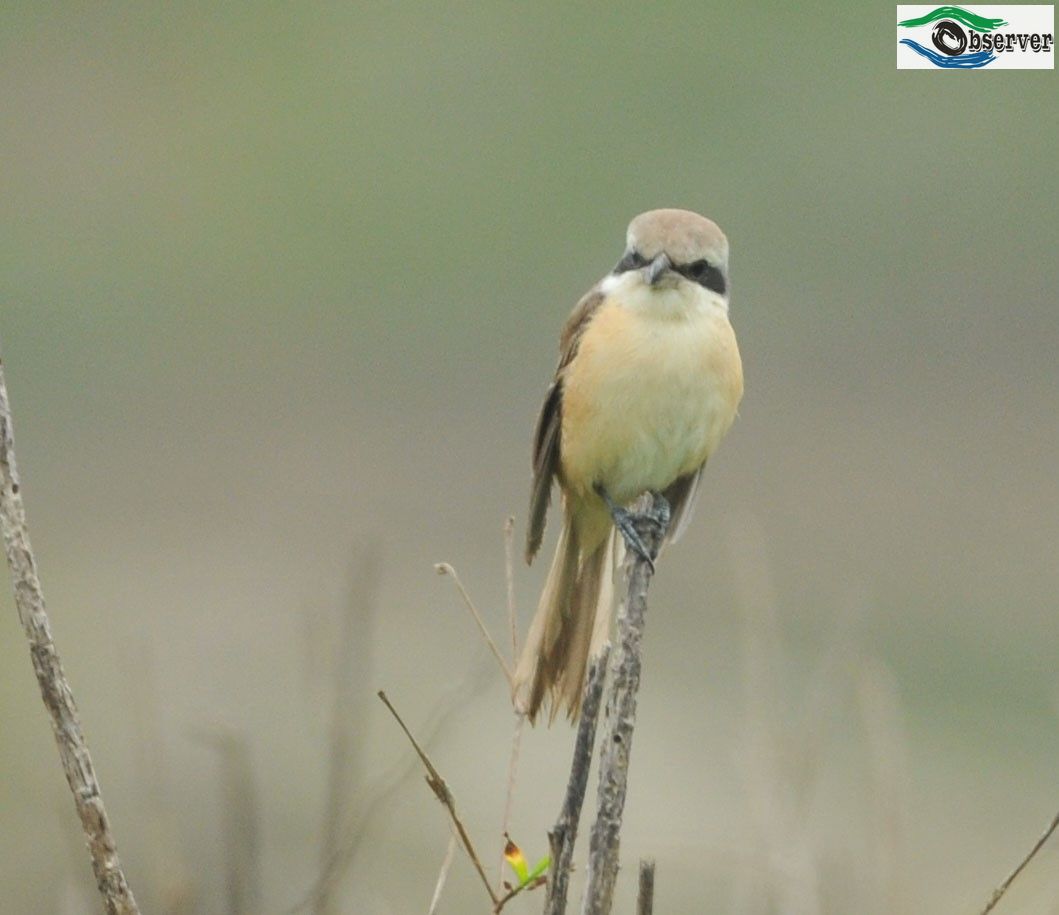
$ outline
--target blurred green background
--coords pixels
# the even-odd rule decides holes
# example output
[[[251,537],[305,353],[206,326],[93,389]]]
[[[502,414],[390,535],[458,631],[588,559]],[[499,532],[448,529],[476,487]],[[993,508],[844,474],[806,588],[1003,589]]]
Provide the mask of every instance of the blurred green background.
[[[732,241],[733,306],[748,382],[740,419],[710,467],[693,527],[666,559],[653,591],[617,911],[631,911],[638,856],[658,858],[658,911],[743,913],[975,912],[1059,806],[1059,564],[1059,318],[1056,313],[1059,102],[1054,72],[896,72],[892,6],[861,4],[263,4],[4,4],[0,10],[0,330],[31,528],[55,626],[133,885],[146,912],[284,912],[304,896],[320,867],[334,705],[357,733],[339,768],[350,795],[337,818],[364,827],[332,912],[425,913],[449,833],[443,813],[409,764],[410,748],[372,694],[384,686],[447,776],[491,868],[498,857],[512,719],[504,688],[450,582],[433,575],[432,562],[451,561],[504,643],[503,518],[526,511],[529,437],[568,309],[620,256],[627,219],[647,208],[682,205],[715,218]],[[7,586],[0,612],[0,887],[11,912],[95,912],[91,878]],[[532,859],[543,852],[565,782],[572,732],[562,724],[525,734],[511,831]],[[376,614],[354,619],[353,678],[343,694],[332,671],[342,606],[371,589],[348,583],[365,554],[378,556]],[[1059,850],[1049,847],[997,912],[1057,912]],[[484,894],[462,856],[454,865],[441,912],[486,911]],[[515,590],[525,625],[545,571],[518,565]],[[216,735],[228,735],[245,754],[216,753]],[[508,910],[539,911],[539,893]]]

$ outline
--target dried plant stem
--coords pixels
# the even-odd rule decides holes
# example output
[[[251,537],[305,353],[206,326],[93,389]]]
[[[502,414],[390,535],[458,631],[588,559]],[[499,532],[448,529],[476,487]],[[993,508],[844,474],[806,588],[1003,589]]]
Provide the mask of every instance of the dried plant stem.
[[[527,883],[515,886],[508,890],[498,901],[493,909],[493,915],[498,915],[510,901],[524,892],[533,889],[538,885],[538,881],[531,881]]]
[[[436,915],[447,878],[456,851],[458,840],[457,834],[453,831],[450,836],[446,851],[432,897],[427,915]]]
[[[513,690],[513,676],[510,668],[488,631],[481,616],[459,578],[454,568],[449,563],[437,563],[434,568],[439,575],[447,575],[452,578],[468,609],[471,613],[482,635],[500,666],[509,686]]]
[[[508,766],[504,809],[501,826],[501,833],[506,834],[509,829],[514,800],[514,795],[521,744],[521,740],[525,723],[525,715],[516,711],[515,715],[516,719],[514,729]],[[500,861],[498,883],[502,890],[505,859],[502,850]]]
[[[989,901],[981,911],[981,915],[986,915],[993,910],[1005,894],[1011,885],[1037,854],[1059,826],[1059,814],[1057,812],[1043,833],[1029,851],[1006,878],[994,891]]]
[[[624,807],[642,661],[642,640],[645,622],[647,592],[653,573],[652,563],[629,549],[626,561],[627,593],[619,611],[617,647],[611,662],[611,686],[606,707],[604,733],[601,750],[596,820],[591,833],[586,888],[582,906],[582,915],[607,915],[611,910],[619,862],[620,831]],[[634,518],[637,531],[651,556],[656,557],[669,524],[670,512],[668,504],[661,494],[653,493],[648,496],[648,508]]]
[[[569,877],[579,821],[588,782],[600,705],[611,648],[608,644],[590,666],[583,695],[580,717],[567,789],[559,816],[549,836],[552,857],[551,876],[548,883],[544,915],[562,915],[566,910]]]
[[[512,665],[516,662],[518,651],[517,613],[516,609],[514,585],[514,517],[509,515],[503,525],[505,566],[506,597],[512,652]],[[522,736],[525,724],[525,716],[515,708],[515,722],[508,767],[504,808],[501,826],[501,834],[508,834],[513,806]],[[503,889],[503,881],[505,858],[502,849],[498,872],[498,893]]]
[[[109,915],[129,915],[140,912],[124,874],[72,693],[55,646],[28,533],[15,458],[11,416],[3,369],[0,362],[0,521],[6,554],[12,577],[16,607],[29,644],[32,661],[43,700],[49,714],[61,761],[85,835],[98,888]]]
[[[364,791],[367,802],[349,812],[334,855],[325,862],[322,870],[315,882],[301,899],[285,911],[284,915],[295,915],[319,904],[320,897],[333,894],[338,881],[353,864],[381,814],[414,775],[419,764],[414,758],[403,760]],[[488,683],[494,675],[492,665],[485,666],[483,660],[467,671],[459,684],[439,699],[424,725],[423,746],[429,746],[445,729],[451,720],[465,708],[467,701]]]
[[[501,905],[501,901],[492,888],[480,859],[456,810],[454,798],[446,783],[425,752],[413,736],[396,710],[389,700],[384,691],[380,690],[378,696],[392,714],[412,745],[428,773],[427,783],[438,799],[447,809],[462,843],[481,879],[494,906],[494,912]]]
[[[651,859],[641,859],[639,865],[639,885],[637,907],[637,915],[652,915],[653,911],[655,868],[655,861]]]
[[[514,516],[508,516],[504,523],[505,576],[508,617],[513,663],[517,661],[519,653],[518,638],[517,613],[514,584]]]

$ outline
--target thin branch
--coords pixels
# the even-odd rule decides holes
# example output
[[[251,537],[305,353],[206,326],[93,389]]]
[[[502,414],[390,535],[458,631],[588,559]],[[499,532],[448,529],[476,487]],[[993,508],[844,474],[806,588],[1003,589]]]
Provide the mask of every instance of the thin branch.
[[[493,915],[498,915],[507,904],[507,903],[524,892],[534,889],[547,879],[545,877],[540,877],[535,880],[512,887],[499,899],[493,909]]]
[[[447,575],[452,578],[466,605],[473,617],[482,635],[500,666],[510,688],[513,689],[513,676],[509,666],[488,631],[481,616],[459,578],[454,568],[449,563],[436,563],[434,569],[440,575]]]
[[[480,860],[467,832],[457,813],[453,796],[444,780],[422,748],[413,736],[396,710],[390,702],[384,691],[380,690],[378,694],[380,700],[384,703],[408,738],[428,773],[427,781],[428,785],[449,813],[466,851],[471,859],[495,908],[500,905],[500,900],[490,884]]]
[[[514,516],[508,516],[504,525],[505,567],[505,576],[508,616],[512,653],[512,663],[516,663],[518,658],[518,632],[514,580]]]
[[[436,915],[444,887],[454,858],[457,845],[457,834],[453,831],[450,835],[445,855],[440,869],[438,878],[430,904],[427,915]]]
[[[619,862],[620,831],[624,807],[642,661],[642,640],[645,622],[647,592],[653,573],[653,563],[629,549],[626,560],[627,594],[619,611],[617,648],[611,662],[611,686],[606,707],[604,735],[601,750],[596,820],[591,833],[586,889],[582,905],[582,915],[607,915],[611,910]],[[636,529],[652,558],[657,555],[670,521],[669,505],[661,494],[651,493],[646,511],[633,517]]]
[[[1030,850],[1007,877],[994,891],[989,901],[979,915],[986,915],[994,909],[1009,888],[1049,839],[1059,826],[1059,813],[1057,813],[1045,830]]]
[[[313,885],[301,899],[285,911],[285,915],[296,915],[316,905],[322,896],[333,893],[338,882],[354,863],[361,847],[372,831],[379,816],[418,769],[418,761],[413,756],[401,762],[366,788],[362,794],[369,800],[350,811],[334,854],[327,862]],[[459,684],[440,698],[424,726],[426,734],[422,744],[429,747],[443,734],[451,720],[465,709],[468,700],[492,682],[494,674],[492,664],[485,666],[484,658],[466,673]]]
[[[581,712],[566,793],[561,810],[555,825],[549,834],[552,861],[551,874],[544,911],[545,915],[561,915],[565,914],[569,878],[579,822],[590,771],[597,723],[611,646],[606,644],[601,653],[590,665],[582,700]]]
[[[511,753],[509,758],[505,804],[503,813],[501,834],[506,834],[509,830],[511,816],[513,808],[518,763],[522,736],[526,719],[524,714],[515,711],[516,720],[512,740]],[[502,849],[501,854],[498,879],[498,883],[502,888],[505,860]]]
[[[641,859],[639,863],[639,883],[637,907],[637,915],[652,915],[653,911],[655,873],[655,861],[651,859]]]
[[[124,874],[72,693],[54,643],[34,556],[28,534],[15,457],[11,415],[3,370],[0,362],[0,522],[8,564],[11,571],[16,608],[30,646],[31,658],[43,700],[49,714],[61,761],[85,835],[98,888],[109,915],[135,915],[139,910]]]
[[[505,561],[505,573],[507,606],[512,652],[512,664],[516,663],[518,652],[517,618],[514,585],[514,516],[508,516],[503,526]],[[502,834],[508,834],[513,807],[521,742],[526,717],[516,707],[515,712],[516,721],[513,735],[508,767],[505,800],[501,829]],[[505,861],[502,849],[500,859],[498,874],[498,887],[502,889]]]

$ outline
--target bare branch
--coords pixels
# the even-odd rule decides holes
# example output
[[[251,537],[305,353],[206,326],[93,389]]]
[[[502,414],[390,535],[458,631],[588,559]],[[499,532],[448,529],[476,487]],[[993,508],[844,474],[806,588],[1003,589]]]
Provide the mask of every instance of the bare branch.
[[[517,619],[514,585],[514,516],[508,516],[503,526],[504,540],[506,593],[513,664],[518,656],[518,642]],[[526,717],[515,708],[516,721],[512,741],[508,767],[504,810],[502,820],[501,834],[508,834],[513,806],[521,741]],[[502,888],[505,859],[502,850],[499,865],[498,886]]]
[[[647,592],[653,573],[653,563],[629,549],[626,560],[627,594],[618,614],[618,641],[611,665],[611,687],[606,707],[604,736],[601,746],[597,814],[591,835],[586,889],[582,905],[582,915],[609,915],[619,863],[620,831],[624,807],[642,661],[642,640],[645,622]],[[657,555],[670,521],[670,508],[662,495],[654,493],[649,495],[648,509],[633,517],[637,531],[652,557]]]
[[[639,884],[637,908],[637,915],[652,915],[654,896],[655,864],[654,859],[641,859],[639,865]]]
[[[981,915],[986,915],[993,910],[1005,894],[1010,886],[1038,853],[1059,826],[1059,813],[1057,813],[1040,837],[1029,851],[1013,870],[994,891],[989,901],[981,911]]]
[[[518,647],[518,633],[514,581],[514,516],[508,516],[504,525],[505,567],[505,577],[508,615],[512,654],[512,663],[516,662],[519,654]]]
[[[592,661],[588,673],[582,701],[581,714],[576,737],[573,758],[565,798],[557,821],[549,835],[552,861],[551,872],[544,911],[545,915],[561,915],[565,914],[569,879],[580,816],[588,781],[601,699],[611,647],[607,644],[600,655]]]
[[[374,781],[364,792],[367,802],[353,809],[348,816],[334,854],[324,865],[314,884],[303,897],[286,911],[285,915],[294,915],[317,905],[321,896],[333,893],[338,882],[352,865],[380,815],[417,770],[419,764],[413,756],[402,761],[382,777]],[[494,673],[491,663],[486,666],[484,659],[467,672],[458,685],[440,698],[423,728],[426,735],[422,742],[424,746],[430,746],[438,739],[452,719],[464,710],[469,699],[493,681]]]
[[[513,689],[513,675],[507,662],[503,657],[487,629],[481,616],[459,578],[454,568],[449,563],[436,563],[434,569],[440,575],[447,575],[451,577],[464,600],[465,604],[471,613],[482,635],[500,666],[510,688]]]
[[[510,901],[524,892],[535,888],[548,879],[542,876],[532,881],[512,887],[498,901],[493,909],[493,915],[498,915]]]
[[[2,366],[0,362],[0,522],[8,564],[11,571],[16,607],[30,647],[31,658],[43,700],[49,714],[61,761],[85,835],[98,888],[109,915],[132,915],[139,910],[125,877],[73,696],[54,643],[28,532],[15,459],[11,414]]]
[[[503,812],[501,833],[505,834],[509,831],[510,819],[513,808],[514,796],[521,743],[525,722],[525,715],[515,711],[516,722],[512,738],[511,753],[509,759],[504,811]],[[505,858],[502,850],[500,860],[498,882],[502,888]]]
[[[413,736],[387,697],[381,689],[378,693],[380,700],[384,703],[408,738],[428,773],[427,783],[438,799],[448,811],[462,842],[480,877],[494,906],[498,907],[501,903],[489,882],[481,862],[466,830],[456,811],[454,798],[446,783],[425,752]]]

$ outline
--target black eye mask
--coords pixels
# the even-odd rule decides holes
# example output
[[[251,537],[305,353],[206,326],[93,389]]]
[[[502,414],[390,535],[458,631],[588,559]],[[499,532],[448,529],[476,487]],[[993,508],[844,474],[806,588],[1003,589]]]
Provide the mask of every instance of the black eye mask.
[[[683,276],[709,290],[721,295],[726,294],[727,288],[726,280],[722,271],[704,259],[683,265],[674,265],[672,269]],[[617,275],[633,270],[640,269],[648,265],[649,261],[637,251],[633,250],[625,253],[612,272]]]

